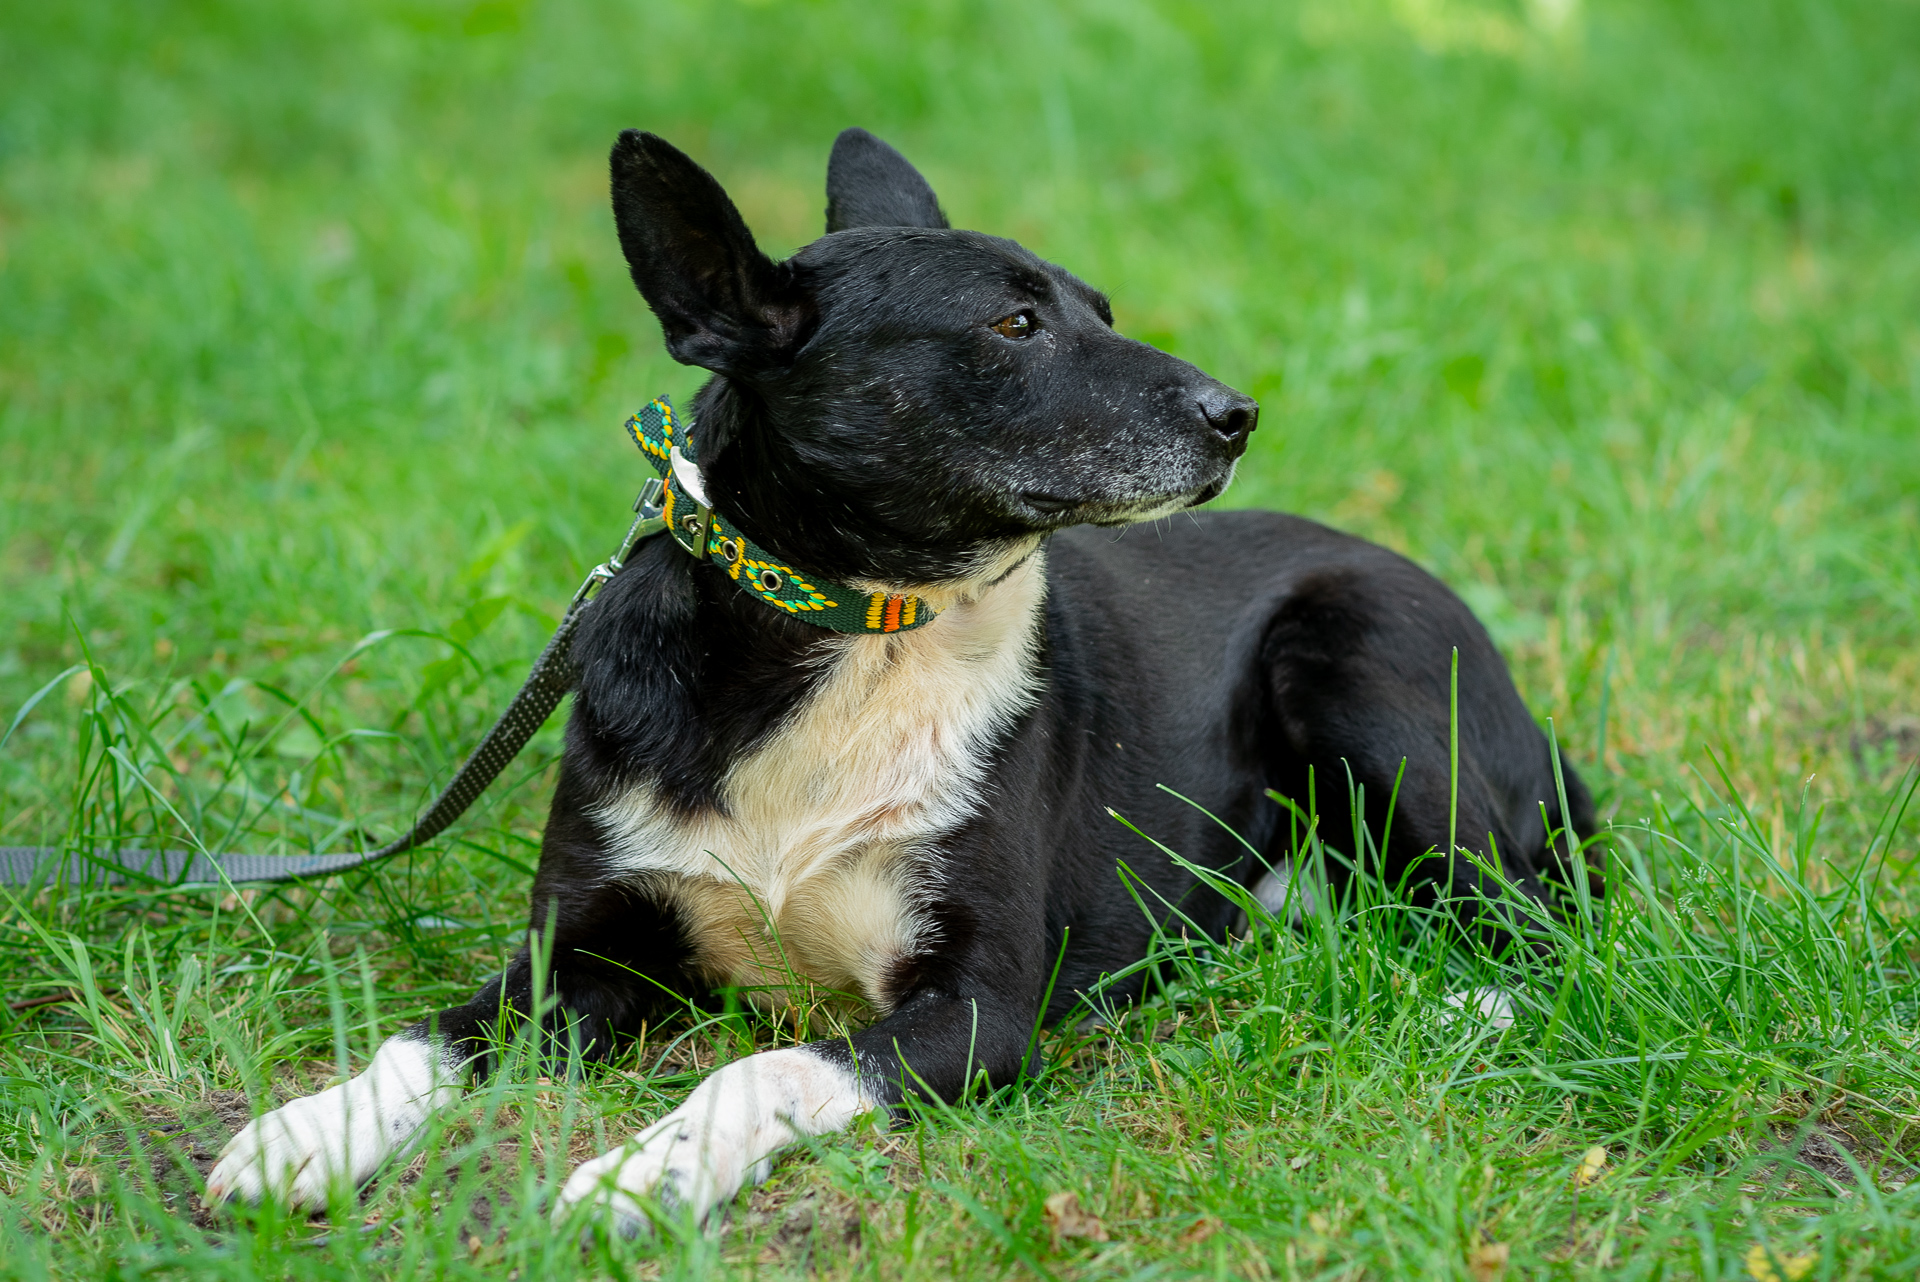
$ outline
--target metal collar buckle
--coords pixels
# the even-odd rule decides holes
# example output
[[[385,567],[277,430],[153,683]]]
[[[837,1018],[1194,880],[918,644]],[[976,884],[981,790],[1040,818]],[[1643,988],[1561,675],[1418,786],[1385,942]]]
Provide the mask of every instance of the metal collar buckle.
[[[632,507],[636,515],[616,553],[590,571],[572,599],[576,605],[589,597],[623,568],[626,560],[641,541],[666,529],[662,504],[666,486],[660,477],[649,477],[642,486]]]

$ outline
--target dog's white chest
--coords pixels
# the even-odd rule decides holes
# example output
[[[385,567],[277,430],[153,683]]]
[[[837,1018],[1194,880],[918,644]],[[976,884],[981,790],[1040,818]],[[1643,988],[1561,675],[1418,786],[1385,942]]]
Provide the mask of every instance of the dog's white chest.
[[[942,876],[931,841],[964,821],[981,803],[987,754],[996,734],[1034,698],[1033,640],[1045,577],[1036,555],[976,600],[955,605],[929,626],[906,635],[844,637],[818,687],[765,745],[733,766],[723,788],[725,811],[683,821],[660,806],[650,785],[639,786],[595,810],[618,866],[673,902],[687,928],[698,966],[714,981],[757,988],[768,1005],[786,1001],[796,977],[886,1007],[888,971],[916,951],[926,928],[924,909]]]

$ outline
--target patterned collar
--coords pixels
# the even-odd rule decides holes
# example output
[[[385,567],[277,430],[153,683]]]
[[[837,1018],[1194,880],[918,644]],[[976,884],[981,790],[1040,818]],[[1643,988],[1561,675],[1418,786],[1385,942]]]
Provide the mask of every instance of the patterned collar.
[[[667,398],[659,396],[626,422],[629,434],[661,476],[664,489],[659,501],[668,534],[689,554],[719,566],[742,591],[811,624],[841,633],[893,633],[922,627],[937,616],[919,596],[860,591],[833,582],[808,578],[747,537],[709,506],[694,458],[691,424],[676,414]]]

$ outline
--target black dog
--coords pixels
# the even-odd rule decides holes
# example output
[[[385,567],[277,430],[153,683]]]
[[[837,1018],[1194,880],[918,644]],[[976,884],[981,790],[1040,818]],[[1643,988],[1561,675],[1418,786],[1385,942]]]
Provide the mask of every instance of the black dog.
[[[1306,801],[1312,771],[1322,816],[1346,814],[1355,782],[1390,877],[1449,844],[1450,653],[1459,650],[1458,836],[1546,905],[1548,878],[1570,878],[1550,753],[1482,627],[1448,589],[1401,556],[1302,519],[1251,512],[1192,515],[1124,540],[1111,528],[1180,513],[1223,492],[1256,424],[1257,404],[1188,364],[1117,333],[1104,295],[1011,241],[951,228],[922,176],[873,135],[849,129],[833,147],[826,235],[781,264],[764,257],[716,180],[659,138],[629,130],[611,153],[613,209],[630,270],[677,360],[713,371],[674,445],[675,538],[649,540],[591,606],[574,648],[581,675],[532,900],[532,931],[552,931],[553,1035],[598,1058],[678,995],[736,986],[779,1004],[802,982],[858,995],[878,1016],[852,1037],[754,1055],[720,1068],[660,1124],[574,1173],[559,1203],[593,1202],[630,1225],[651,1193],[703,1214],[761,1175],[782,1146],[920,1092],[946,1098],[1017,1075],[1057,960],[1049,1019],[1145,954],[1151,930],[1115,872],[1120,860],[1207,931],[1225,933],[1236,910],[1108,817],[1109,806],[1187,858],[1253,885],[1272,875],[1214,821],[1157,785],[1197,802],[1282,864],[1289,831],[1267,788]],[[457,1092],[507,1011],[529,1009],[534,966],[527,951],[474,998],[392,1038],[355,1080],[257,1119],[227,1148],[208,1193],[320,1203],[329,1178],[363,1179]],[[1429,900],[1482,887],[1474,860],[1432,856]],[[1588,793],[1568,770],[1571,827],[1584,839],[1594,828]]]

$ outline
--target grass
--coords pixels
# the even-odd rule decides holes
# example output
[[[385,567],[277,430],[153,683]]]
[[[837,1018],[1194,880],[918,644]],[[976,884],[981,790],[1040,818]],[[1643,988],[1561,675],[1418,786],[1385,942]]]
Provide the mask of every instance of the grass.
[[[653,127],[715,168],[768,248],[785,253],[818,232],[825,148],[845,124],[873,127],[922,164],[958,223],[1011,234],[1114,293],[1119,324],[1260,396],[1264,421],[1230,502],[1301,510],[1401,548],[1451,581],[1481,613],[1616,827],[1608,908],[1572,922],[1550,972],[1454,951],[1384,890],[1206,955],[1167,942],[1167,983],[1101,1031],[1047,1033],[1050,1071],[1000,1098],[837,1139],[784,1164],[719,1230],[581,1250],[546,1230],[541,1198],[568,1164],[665,1110],[713,1060],[793,1033],[734,1013],[664,1025],[611,1070],[569,1082],[506,1074],[412,1158],[319,1221],[198,1212],[194,1183],[226,1133],[266,1098],[353,1068],[386,1030],[468,993],[516,945],[557,743],[557,720],[460,828],[426,852],[306,889],[45,893],[0,912],[0,1271],[30,1277],[775,1276],[1909,1278],[1920,1264],[1917,811],[1905,806],[1920,733],[1920,246],[1914,5],[1440,0],[972,5],[457,3],[112,6],[79,1],[0,14],[0,714],[75,665],[0,748],[0,842],[335,849],[398,831],[510,694],[571,589],[618,535],[641,472],[618,426],[647,395],[692,392],[625,278],[604,206],[604,149],[622,125]],[[1513,1030],[1446,1019],[1445,990],[1495,980],[1521,994]]]

